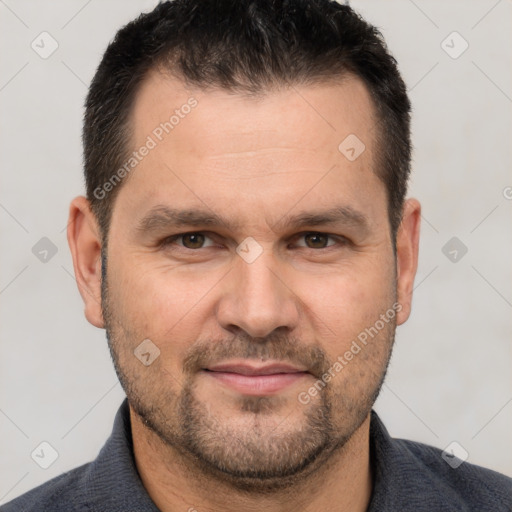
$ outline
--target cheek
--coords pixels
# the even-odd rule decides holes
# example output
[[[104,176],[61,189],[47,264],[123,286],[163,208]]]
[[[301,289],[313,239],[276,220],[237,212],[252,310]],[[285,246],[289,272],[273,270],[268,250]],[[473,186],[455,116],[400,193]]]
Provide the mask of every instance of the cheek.
[[[223,275],[216,273],[193,273],[190,269],[158,267],[139,262],[134,257],[129,269],[122,265],[118,266],[118,272],[109,277],[110,296],[118,321],[131,332],[131,336],[141,340],[147,338],[151,339],[163,352],[171,350],[174,354],[185,350],[192,342],[196,341],[204,325],[204,309],[210,306],[210,293]]]
[[[216,305],[221,301],[222,279],[229,269],[223,267],[204,272],[193,266],[170,267],[166,264],[150,264],[147,257],[132,254],[129,259],[117,259],[119,263],[114,267],[113,256],[109,272],[110,299],[119,323],[123,326],[131,339],[125,341],[135,346],[148,337],[159,347],[167,362],[178,361],[192,344],[207,333],[221,333],[215,314]],[[367,255],[341,267],[317,273],[289,268],[286,274],[286,282],[297,297],[291,298],[304,313],[300,325],[304,341],[310,337],[323,346],[329,356],[336,357],[362,331],[375,323],[381,313],[390,307],[393,301],[391,267],[383,255]]]
[[[394,301],[394,291],[391,270],[383,265],[366,266],[364,271],[343,272],[326,275],[313,279],[306,275],[298,276],[294,289],[300,298],[303,305],[308,310],[307,315],[320,344],[322,344],[331,357],[336,356],[346,348],[350,343],[361,332],[375,324],[379,317],[391,307]]]

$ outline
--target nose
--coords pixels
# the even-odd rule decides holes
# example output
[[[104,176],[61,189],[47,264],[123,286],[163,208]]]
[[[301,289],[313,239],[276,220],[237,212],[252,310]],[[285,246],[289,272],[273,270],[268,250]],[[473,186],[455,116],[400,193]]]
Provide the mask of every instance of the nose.
[[[264,251],[254,262],[248,263],[238,256],[233,268],[226,277],[223,292],[217,308],[217,318],[220,325],[231,333],[241,329],[253,338],[264,338],[277,329],[290,332],[297,327],[299,318],[299,300],[293,289],[293,284],[285,273],[283,267],[276,263],[271,253]]]

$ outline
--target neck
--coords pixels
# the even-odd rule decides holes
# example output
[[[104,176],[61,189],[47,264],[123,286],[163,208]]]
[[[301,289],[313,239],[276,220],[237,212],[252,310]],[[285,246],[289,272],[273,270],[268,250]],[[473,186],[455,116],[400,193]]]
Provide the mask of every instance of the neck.
[[[156,434],[144,425],[136,413],[130,408],[132,435],[136,465],[144,487],[153,501],[162,512],[170,512],[175,510],[198,511],[220,511],[227,512],[243,510],[254,511],[263,509],[269,512],[285,512],[294,510],[333,512],[366,512],[370,500],[372,488],[372,477],[370,467],[369,436],[370,414],[343,447],[335,451],[304,479],[298,480],[284,488],[270,492],[261,492],[241,490],[220,479],[205,475],[193,461],[162,442]]]

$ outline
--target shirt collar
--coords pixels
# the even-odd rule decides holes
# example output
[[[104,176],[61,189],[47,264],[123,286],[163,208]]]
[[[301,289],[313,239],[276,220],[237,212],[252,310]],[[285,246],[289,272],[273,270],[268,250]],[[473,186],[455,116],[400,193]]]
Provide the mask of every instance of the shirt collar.
[[[137,470],[134,457],[129,408],[127,398],[121,405],[115,417],[112,433],[97,457],[88,467],[86,478],[86,487],[87,501],[93,511],[124,512],[160,512],[149,496],[143,485]]]
[[[433,448],[410,441],[395,439],[391,437],[376,412],[372,410],[370,428],[370,461],[373,477],[373,488],[371,500],[367,512],[376,512],[402,510],[413,510],[417,512],[425,512],[447,510],[448,505],[450,511],[461,511],[466,510],[445,480],[430,469],[423,459],[420,451]]]
[[[428,482],[433,478],[425,468],[411,452],[407,445],[399,443],[391,437],[376,412],[372,410],[370,426],[370,458],[373,477],[373,488],[371,500],[367,512],[378,512],[386,510],[442,510],[446,503],[446,497],[435,491],[440,482]],[[160,512],[143,486],[135,463],[128,402],[125,398],[116,415],[112,433],[96,459],[89,465],[85,476],[86,500],[94,511],[121,512],[133,511],[144,512]],[[431,488],[428,503],[421,499],[427,486]]]

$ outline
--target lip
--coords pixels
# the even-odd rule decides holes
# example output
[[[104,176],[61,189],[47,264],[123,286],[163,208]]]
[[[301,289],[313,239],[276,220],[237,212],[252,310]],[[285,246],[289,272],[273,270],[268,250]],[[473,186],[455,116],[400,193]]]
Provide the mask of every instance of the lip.
[[[208,377],[214,379],[218,382],[244,395],[261,396],[276,394],[311,374],[304,369],[283,363],[277,362],[263,365],[256,365],[244,363],[228,363],[216,365],[203,369],[203,373]]]
[[[205,370],[215,372],[227,372],[250,376],[271,375],[285,373],[294,373],[305,372],[307,371],[303,368],[296,367],[290,364],[278,362],[274,362],[261,365],[249,364],[245,362],[234,362],[230,363],[227,363],[210,366]]]

